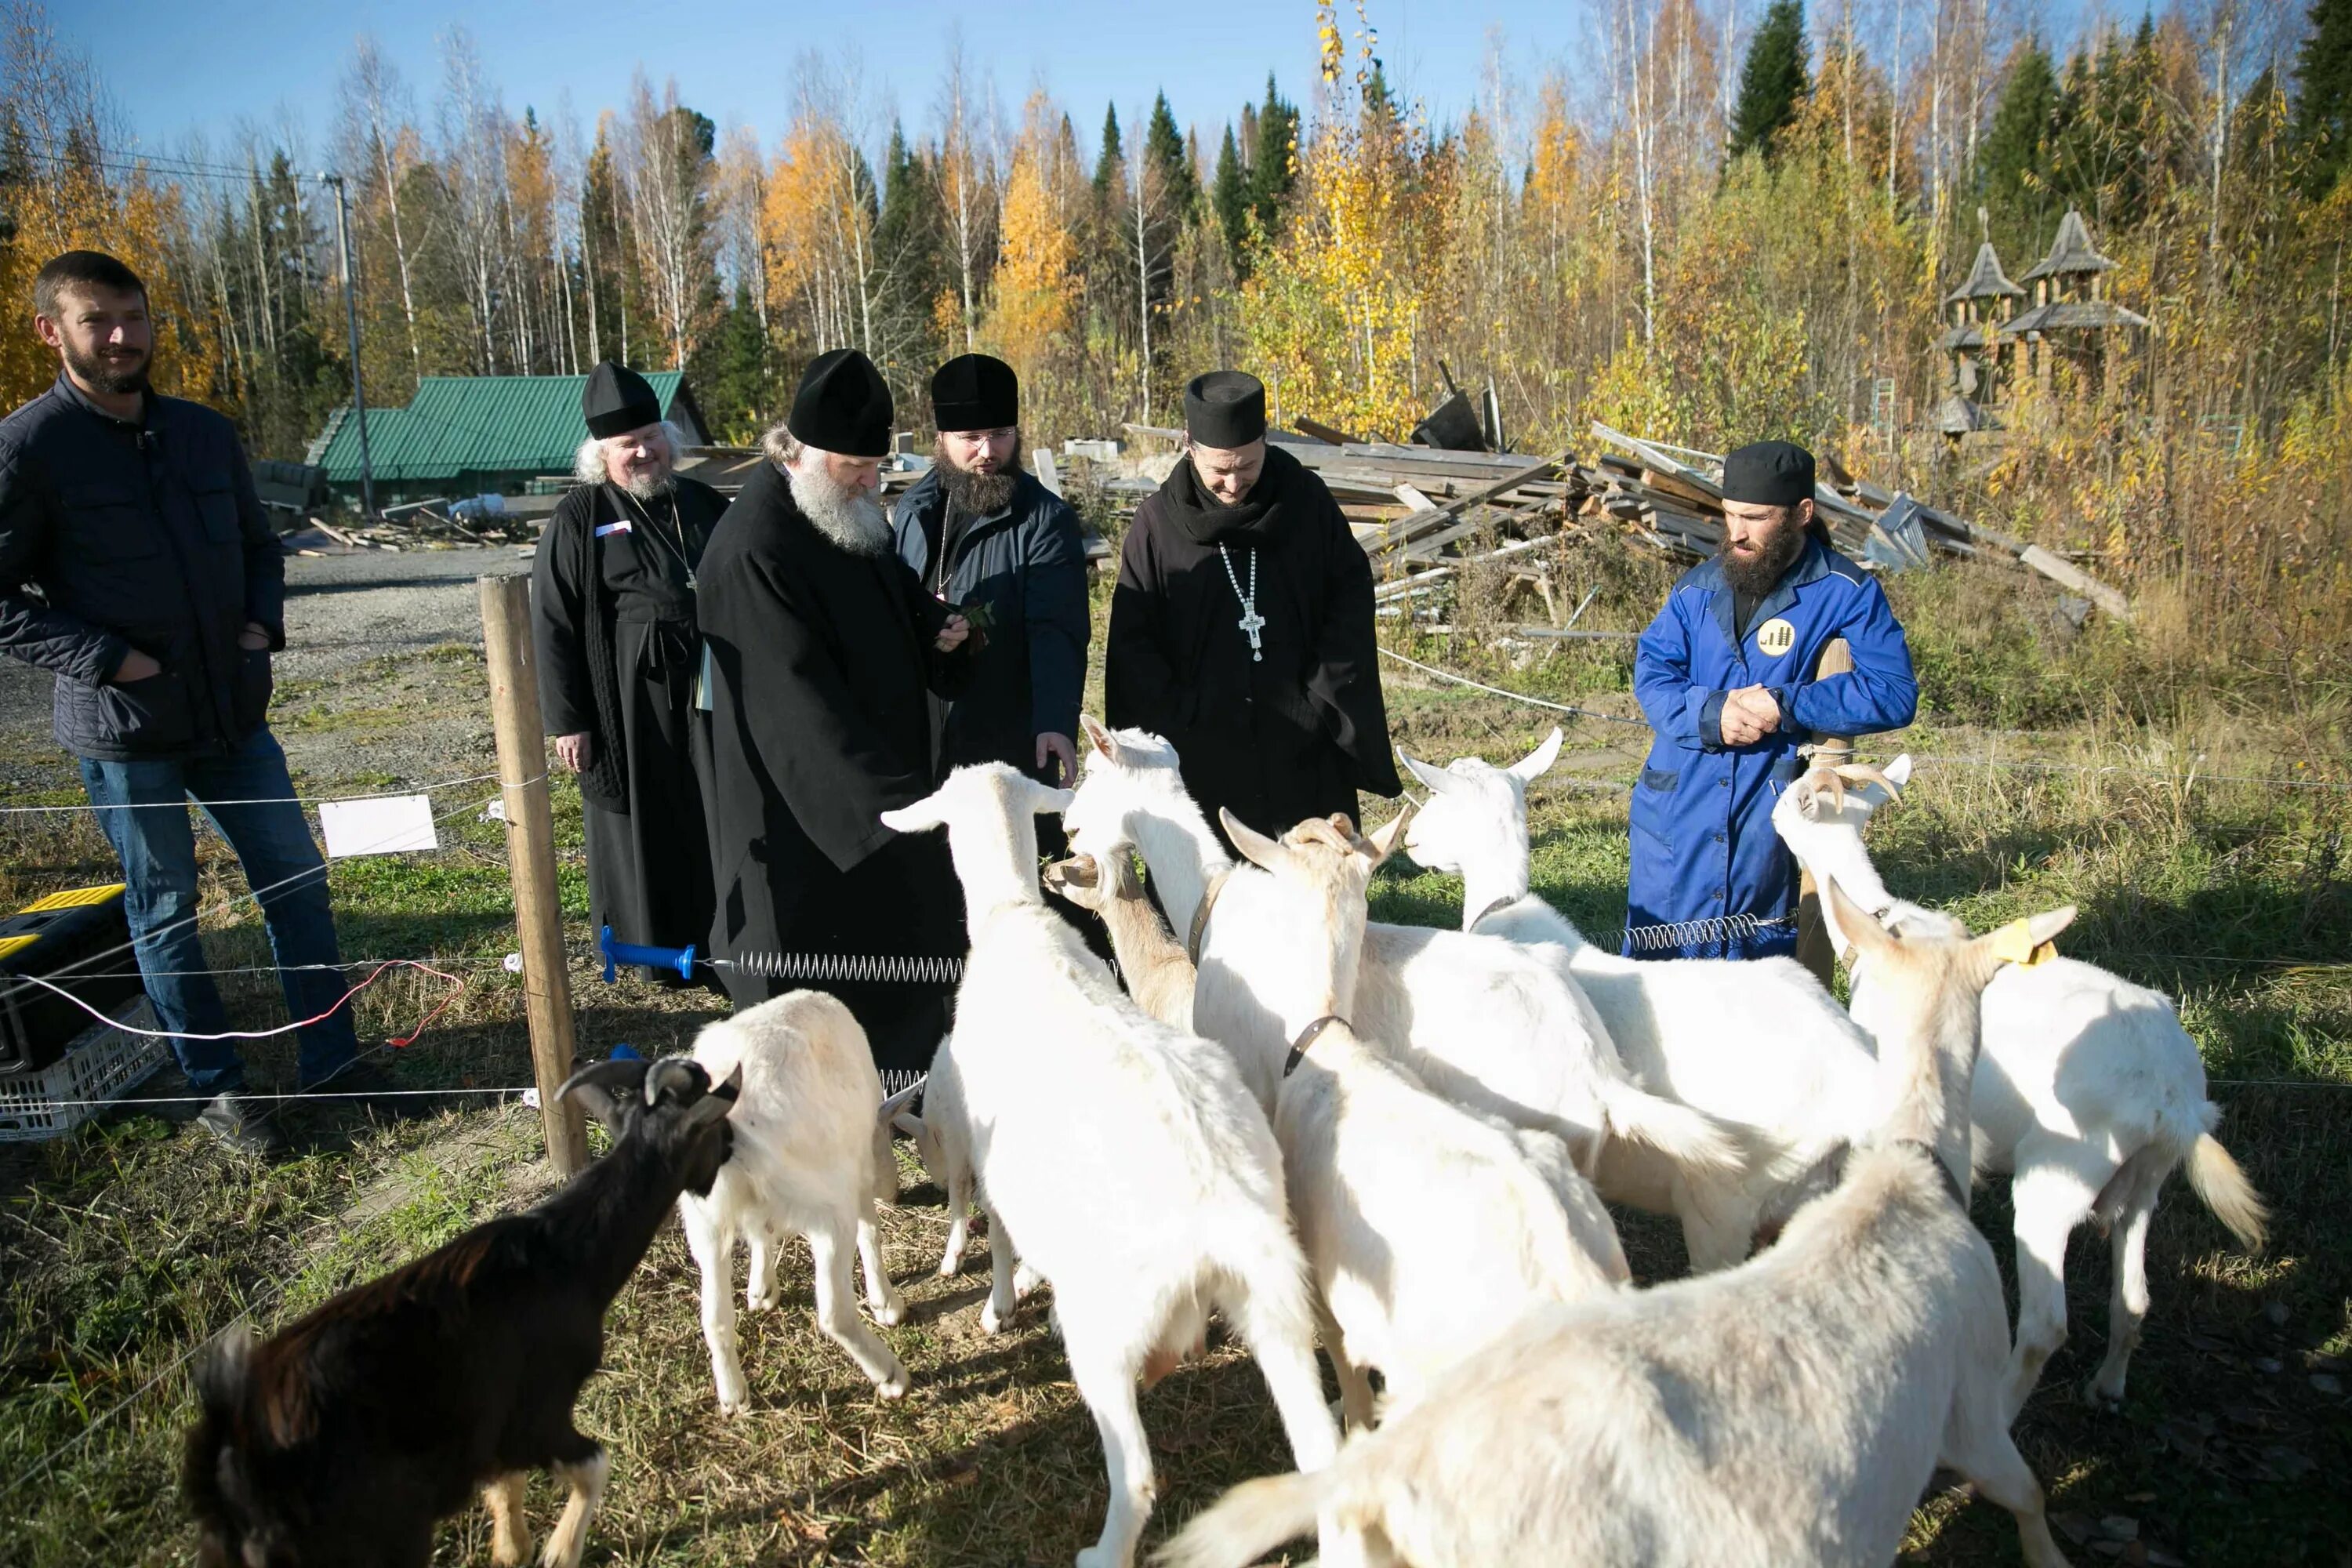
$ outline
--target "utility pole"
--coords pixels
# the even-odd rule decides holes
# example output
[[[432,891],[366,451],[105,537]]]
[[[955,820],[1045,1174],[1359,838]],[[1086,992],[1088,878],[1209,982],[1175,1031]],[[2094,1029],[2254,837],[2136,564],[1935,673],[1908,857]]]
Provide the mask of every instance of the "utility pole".
[[[353,412],[357,420],[361,450],[361,482],[362,520],[370,520],[376,516],[373,492],[372,457],[370,449],[361,363],[361,339],[356,310],[352,250],[349,240],[345,180],[341,174],[322,172],[316,175],[320,184],[331,187],[335,194],[339,248],[348,325],[353,392]]]

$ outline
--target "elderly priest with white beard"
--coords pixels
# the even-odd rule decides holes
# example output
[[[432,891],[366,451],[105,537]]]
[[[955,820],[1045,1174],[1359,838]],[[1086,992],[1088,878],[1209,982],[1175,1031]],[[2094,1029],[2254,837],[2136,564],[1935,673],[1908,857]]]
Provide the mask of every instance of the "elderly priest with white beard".
[[[718,957],[748,960],[772,953],[859,957],[961,956],[964,944],[961,894],[941,835],[902,837],[881,825],[880,814],[923,797],[936,784],[929,695],[957,696],[967,670],[967,622],[929,594],[892,550],[892,531],[878,499],[879,462],[890,449],[894,406],[883,376],[862,353],[839,349],[818,357],[803,374],[785,425],[767,432],[762,462],[719,521],[702,561],[698,610],[709,662],[712,746],[711,840],[719,910],[713,937]],[[883,982],[823,983],[857,1015],[886,1079],[900,1084],[926,1068],[946,1025],[947,986]],[[808,984],[739,963],[721,972],[739,1009]]]
[[[727,502],[711,488],[675,474],[680,439],[645,377],[608,361],[588,376],[582,405],[588,435],[577,452],[574,488],[561,500],[542,534],[533,564],[532,606],[545,725],[561,765],[580,778],[593,929],[609,925],[623,942],[670,947],[708,944],[712,908],[701,772],[707,742],[692,702],[696,669],[696,575],[706,542]]]

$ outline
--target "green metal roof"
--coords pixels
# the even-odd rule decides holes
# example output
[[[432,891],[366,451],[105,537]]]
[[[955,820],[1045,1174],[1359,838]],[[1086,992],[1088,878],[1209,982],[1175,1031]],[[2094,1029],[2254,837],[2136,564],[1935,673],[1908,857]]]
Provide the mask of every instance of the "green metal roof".
[[[434,376],[422,377],[411,404],[403,408],[370,408],[366,417],[373,472],[380,482],[456,480],[464,475],[566,473],[587,430],[580,408],[586,375]],[[359,422],[343,407],[331,416],[308,459],[326,470],[330,483],[357,484],[360,475]],[[695,414],[690,428],[701,424],[681,371],[645,372],[667,416],[675,418],[681,404]]]

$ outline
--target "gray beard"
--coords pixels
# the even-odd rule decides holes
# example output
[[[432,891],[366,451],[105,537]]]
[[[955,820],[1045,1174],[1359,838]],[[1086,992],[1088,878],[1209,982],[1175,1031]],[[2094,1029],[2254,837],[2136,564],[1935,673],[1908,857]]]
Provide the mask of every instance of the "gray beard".
[[[842,489],[824,476],[787,468],[785,473],[793,499],[803,514],[835,545],[850,553],[866,556],[877,556],[889,547],[891,533],[887,517],[877,497]]]
[[[619,487],[639,502],[647,502],[669,493],[674,489],[674,477],[667,472],[658,476],[641,474],[634,476]]]

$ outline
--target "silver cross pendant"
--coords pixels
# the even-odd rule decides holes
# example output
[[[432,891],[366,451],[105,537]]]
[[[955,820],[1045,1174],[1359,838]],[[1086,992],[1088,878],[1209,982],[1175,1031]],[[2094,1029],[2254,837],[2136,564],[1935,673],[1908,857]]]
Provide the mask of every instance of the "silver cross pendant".
[[[1253,661],[1263,662],[1260,633],[1265,623],[1265,618],[1256,613],[1253,605],[1248,605],[1236,624],[1248,637],[1253,652]]]

